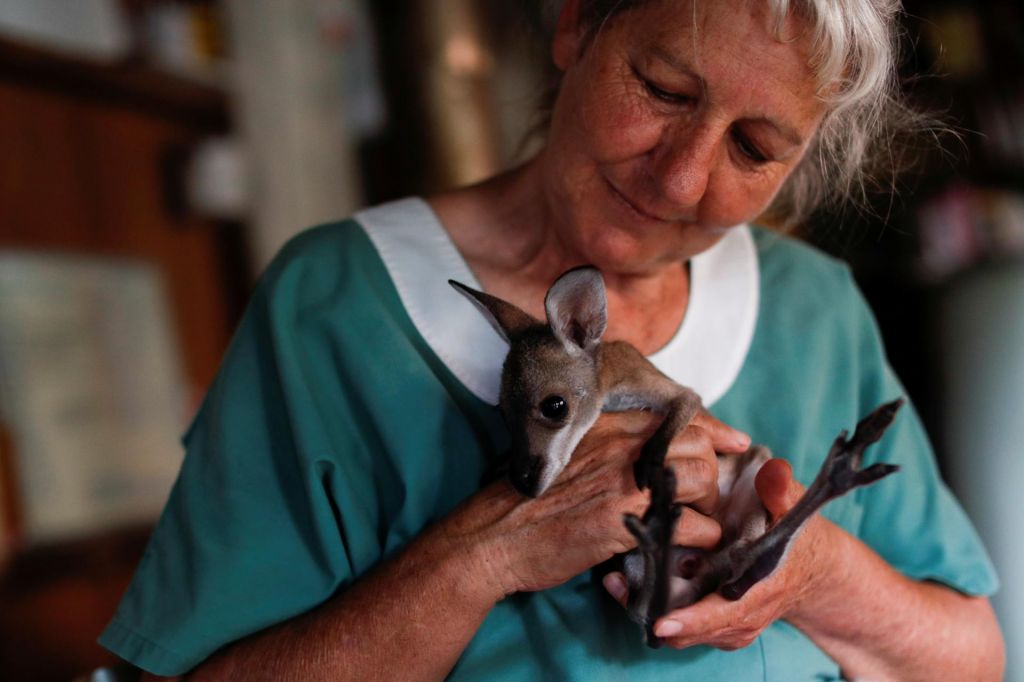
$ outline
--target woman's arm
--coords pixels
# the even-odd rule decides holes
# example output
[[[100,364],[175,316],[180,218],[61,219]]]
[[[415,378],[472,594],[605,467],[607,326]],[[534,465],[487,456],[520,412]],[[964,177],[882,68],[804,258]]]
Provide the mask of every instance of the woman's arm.
[[[828,548],[803,598],[786,617],[836,660],[850,679],[911,681],[943,679],[1002,680],[1005,656],[1001,633],[990,604],[986,598],[965,596],[940,584],[910,580],[893,569],[866,544],[822,518],[820,548]]]
[[[631,467],[657,420],[648,413],[604,415],[585,437],[562,475],[541,498],[524,499],[504,480],[486,487],[421,535],[405,549],[314,610],[225,647],[184,677],[189,680],[226,679],[392,679],[398,670],[406,680],[441,680],[451,669],[493,605],[509,593],[554,587],[636,544],[621,520],[624,513],[640,514],[647,505],[647,495],[636,490]],[[681,500],[705,509],[715,506],[717,495],[716,451],[743,452],[750,440],[709,416],[701,415],[674,441],[665,460],[676,468]],[[721,537],[718,524],[691,509],[675,540],[688,546],[713,547]]]
[[[402,552],[376,568],[342,593],[306,614],[251,636],[221,650],[184,677],[189,680],[282,680],[393,679],[394,670],[403,670],[403,680],[439,680],[448,673],[494,603],[504,596],[503,586],[495,580],[488,556],[491,551],[485,544],[470,546],[449,530],[473,505],[427,530]]]

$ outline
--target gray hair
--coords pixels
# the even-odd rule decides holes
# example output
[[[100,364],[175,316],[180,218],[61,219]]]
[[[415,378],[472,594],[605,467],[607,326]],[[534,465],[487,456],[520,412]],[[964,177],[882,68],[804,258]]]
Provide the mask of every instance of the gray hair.
[[[804,158],[786,181],[767,211],[773,221],[793,226],[822,205],[867,207],[870,192],[879,185],[890,185],[903,164],[896,139],[931,126],[931,120],[910,108],[903,100],[897,76],[900,0],[767,0],[774,37],[782,42],[792,38],[784,34],[785,20],[792,14],[802,19],[810,34],[810,65],[819,82],[819,91],[830,106]],[[591,35],[615,15],[638,6],[650,0],[581,0],[581,21]],[[548,0],[545,8],[550,20],[561,6],[562,0]]]

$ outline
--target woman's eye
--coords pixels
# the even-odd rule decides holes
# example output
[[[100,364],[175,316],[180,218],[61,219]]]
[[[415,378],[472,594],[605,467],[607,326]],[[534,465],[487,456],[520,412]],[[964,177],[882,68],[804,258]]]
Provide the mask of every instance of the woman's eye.
[[[568,410],[568,404],[561,396],[553,395],[547,397],[541,402],[540,407],[541,414],[546,418],[550,420],[557,421],[564,419]]]
[[[661,101],[671,104],[685,104],[694,100],[688,95],[668,91],[659,87],[649,80],[641,77],[641,80],[650,94]]]
[[[756,163],[764,163],[768,161],[767,156],[763,153],[745,136],[737,132],[734,136],[735,143],[740,152],[750,160]]]

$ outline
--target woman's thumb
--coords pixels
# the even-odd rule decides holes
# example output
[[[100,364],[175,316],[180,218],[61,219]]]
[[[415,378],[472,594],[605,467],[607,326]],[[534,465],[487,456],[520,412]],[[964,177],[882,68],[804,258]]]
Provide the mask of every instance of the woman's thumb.
[[[758,473],[754,483],[762,503],[772,517],[773,522],[777,520],[796,504],[803,492],[802,486],[793,479],[791,465],[783,459],[773,458],[764,464]]]

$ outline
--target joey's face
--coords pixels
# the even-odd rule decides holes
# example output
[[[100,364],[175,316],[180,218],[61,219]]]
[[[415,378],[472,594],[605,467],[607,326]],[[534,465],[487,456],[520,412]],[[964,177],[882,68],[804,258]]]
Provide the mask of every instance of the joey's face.
[[[520,493],[532,497],[538,496],[548,489],[568,463],[575,448],[597,418],[602,407],[594,358],[589,354],[569,355],[559,343],[550,338],[547,342],[529,339],[523,342],[532,344],[529,353],[511,353],[503,374],[503,393],[501,399],[505,419],[512,435],[511,482]]]

